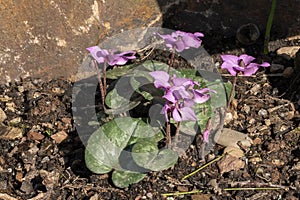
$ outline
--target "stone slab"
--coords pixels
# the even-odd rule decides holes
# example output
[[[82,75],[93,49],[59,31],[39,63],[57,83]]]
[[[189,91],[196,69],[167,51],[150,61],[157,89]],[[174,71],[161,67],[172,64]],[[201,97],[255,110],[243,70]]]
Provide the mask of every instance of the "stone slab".
[[[17,80],[27,76],[40,77],[45,79],[62,77],[70,80],[76,73],[77,69],[87,54],[85,48],[99,43],[107,37],[114,35],[123,31],[141,27],[158,26],[162,25],[167,28],[191,31],[200,31],[206,34],[220,35],[220,38],[234,36],[237,30],[241,25],[249,23],[256,23],[263,35],[270,8],[271,0],[255,0],[251,1],[225,0],[131,0],[124,1],[116,0],[74,0],[70,1],[52,0],[37,1],[33,0],[6,0],[0,2],[0,83]],[[290,37],[300,35],[300,2],[296,0],[286,0],[278,2],[272,31],[280,38]]]

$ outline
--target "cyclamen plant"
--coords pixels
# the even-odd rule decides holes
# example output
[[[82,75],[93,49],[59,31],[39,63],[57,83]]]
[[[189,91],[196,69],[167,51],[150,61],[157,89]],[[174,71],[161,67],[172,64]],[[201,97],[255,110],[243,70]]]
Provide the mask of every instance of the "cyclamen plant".
[[[196,133],[194,127],[201,127],[204,143],[209,143],[210,125],[210,119],[206,115],[211,114],[211,109],[209,105],[210,99],[217,92],[211,89],[204,87],[206,83],[201,77],[197,76],[194,69],[180,71],[172,69],[175,52],[181,52],[190,48],[198,48],[201,46],[203,34],[199,32],[193,33],[188,33],[181,31],[176,31],[172,33],[164,35],[159,33],[154,33],[164,40],[166,47],[170,49],[171,53],[171,57],[168,64],[150,60],[140,64],[125,65],[127,62],[136,58],[135,51],[127,51],[118,53],[114,50],[101,49],[100,47],[94,46],[87,48],[93,58],[92,62],[96,70],[100,87],[102,99],[103,109],[106,115],[105,123],[89,137],[85,153],[86,166],[92,171],[99,174],[103,174],[112,171],[112,180],[115,185],[119,187],[126,187],[130,184],[138,182],[145,177],[147,170],[158,171],[167,169],[175,164],[178,158],[178,154],[173,148],[176,144],[178,136],[183,130]],[[134,112],[134,109],[140,110],[148,105],[155,105],[158,101],[162,108],[159,112],[165,119],[159,127],[150,125],[149,120],[141,113],[140,117],[131,117],[127,116],[129,111]],[[131,153],[131,161],[127,156],[125,167],[123,162],[121,156],[127,155],[126,151]],[[159,143],[166,139],[166,148],[158,149]],[[107,78],[115,81],[111,87],[107,87],[106,82]],[[112,66],[119,65],[124,65],[107,70],[107,65]],[[145,78],[149,84],[143,88],[143,81]],[[131,89],[134,95],[126,96]],[[174,146],[171,139],[173,135],[175,139]],[[135,163],[130,167],[127,163]],[[173,126],[176,131],[172,134]],[[121,82],[124,80],[128,80],[128,82]]]
[[[96,69],[98,78],[101,95],[102,99],[103,107],[105,109],[104,99],[106,95],[107,84],[106,83],[106,76],[107,64],[110,66],[118,65],[122,65],[126,64],[128,60],[131,60],[137,58],[134,56],[136,52],[132,51],[128,51],[116,54],[115,55],[116,50],[111,50],[101,49],[101,48],[97,46],[93,46],[86,49],[87,50],[88,50],[97,63],[101,64],[102,62],[103,64],[103,69],[99,71],[98,65],[94,63],[95,69]],[[103,83],[102,80],[101,75],[101,71],[103,71]]]
[[[167,124],[167,143],[169,147],[171,145],[170,124],[170,118],[173,118],[174,121],[177,122],[177,127],[175,135],[175,139],[178,136],[180,128],[180,122],[185,121],[196,121],[197,119],[196,115],[193,109],[194,103],[203,103],[209,100],[210,96],[210,92],[216,92],[207,88],[201,89],[194,89],[195,85],[199,86],[200,84],[197,82],[187,78],[177,78],[175,74],[171,79],[169,74],[163,71],[154,71],[149,73],[154,79],[154,84],[156,88],[160,88],[164,90],[165,94],[163,98],[167,100],[163,108],[162,112],[165,116]]]
[[[223,63],[221,66],[222,69],[226,69],[232,76],[234,76],[233,84],[230,93],[227,108],[228,109],[232,100],[233,92],[235,88],[238,75],[245,76],[250,76],[256,73],[260,66],[261,67],[269,67],[270,65],[269,63],[265,62],[261,64],[254,63],[255,58],[246,54],[243,54],[239,56],[231,55],[221,55],[222,61],[223,59]]]

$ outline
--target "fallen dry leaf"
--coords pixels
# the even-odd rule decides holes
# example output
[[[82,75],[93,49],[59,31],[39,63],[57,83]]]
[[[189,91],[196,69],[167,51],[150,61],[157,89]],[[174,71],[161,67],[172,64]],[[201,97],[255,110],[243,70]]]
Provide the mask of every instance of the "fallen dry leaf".
[[[30,140],[35,140],[39,141],[45,138],[46,137],[42,134],[37,132],[31,131],[27,133],[27,139]]]
[[[68,137],[68,134],[64,131],[60,131],[50,137],[54,140],[55,140],[56,143],[59,144]]]
[[[217,164],[219,168],[221,174],[234,170],[235,171],[237,171],[245,167],[245,162],[238,158],[228,154],[226,154]]]
[[[244,157],[244,153],[241,149],[234,147],[229,146],[224,149],[224,153],[226,153],[232,156],[237,158],[241,158]]]

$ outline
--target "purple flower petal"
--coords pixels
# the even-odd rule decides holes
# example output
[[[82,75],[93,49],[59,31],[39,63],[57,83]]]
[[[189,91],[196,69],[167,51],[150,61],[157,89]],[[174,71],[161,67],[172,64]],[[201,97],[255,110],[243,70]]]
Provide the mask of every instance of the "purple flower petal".
[[[263,63],[259,65],[262,67],[270,67],[270,64],[267,62],[263,62]]]
[[[203,133],[203,141],[206,143],[210,142],[209,141],[209,136],[210,132],[207,128]]]
[[[94,59],[99,63],[103,63],[105,61],[101,54],[102,54],[102,50],[103,51],[100,47],[96,46],[91,46],[93,47],[89,47],[85,49],[88,50]]]
[[[164,98],[170,102],[172,103],[176,103],[177,101],[174,95],[173,91],[168,90],[164,96],[162,97]]]
[[[169,119],[168,114],[171,109],[170,105],[167,103],[166,103],[163,108],[161,112],[161,114],[164,114],[165,116],[166,121],[169,122]]]
[[[234,71],[233,65],[227,62],[224,62],[221,66],[222,69],[226,69],[232,76],[236,76],[237,73],[235,69]]]
[[[237,65],[238,63],[239,57],[234,55],[221,55],[222,60],[225,62],[230,63],[234,65]]]
[[[194,92],[194,99],[193,99],[195,103],[203,103],[209,100],[211,97],[210,93],[215,93],[217,92],[208,88],[204,88],[202,89],[196,89],[192,92]]]
[[[185,78],[175,78],[177,77],[173,78],[173,82],[175,86],[180,86],[189,87],[189,86],[193,87],[195,83],[191,79]]]
[[[258,68],[258,64],[255,63],[251,63],[244,69],[243,74],[245,76],[250,76],[256,73],[259,67]]]
[[[187,47],[192,47],[197,48],[201,46],[202,40],[201,41],[198,37],[191,33],[187,33],[183,35],[182,38],[182,39]]]
[[[204,34],[200,32],[196,32],[193,34],[197,37],[204,37]]]
[[[114,54],[115,50],[110,50],[102,49],[98,46],[88,47],[87,49],[91,54],[94,59],[99,63],[103,63],[107,62],[108,64],[112,66],[117,64],[118,65],[124,65],[127,61],[131,59],[135,59],[136,57],[134,56],[135,52],[131,51],[123,52],[118,54]]]
[[[174,43],[175,50],[178,52],[181,52],[186,49],[186,47],[183,41],[181,40],[177,41]]]
[[[172,112],[172,116],[175,122],[176,121],[177,122],[182,121],[182,118],[178,110],[178,109],[175,108]]]
[[[148,73],[155,79],[154,84],[156,88],[162,88],[166,90],[167,89],[171,87],[171,86],[169,82],[170,77],[169,74],[164,71],[156,71]]]
[[[175,49],[178,52],[180,52],[184,50],[184,49],[188,49],[191,47],[197,48],[202,45],[201,44],[202,40],[198,37],[202,37],[204,36],[203,34],[199,32],[194,33],[188,33],[181,31],[176,31],[174,32],[166,35],[162,35],[158,33],[154,33],[164,39],[165,43],[167,47]]]
[[[170,88],[170,92],[171,90],[173,94],[177,100],[181,99],[185,99],[190,97],[191,96],[189,92],[188,92],[184,86],[174,86]]]
[[[182,107],[184,108],[180,108],[181,120],[182,121],[196,121],[197,119],[197,118],[193,109],[189,107]],[[175,118],[174,120],[176,121]]]
[[[255,58],[246,54],[243,54],[239,56],[239,59],[242,59],[246,66],[252,62],[254,59],[255,61]]]

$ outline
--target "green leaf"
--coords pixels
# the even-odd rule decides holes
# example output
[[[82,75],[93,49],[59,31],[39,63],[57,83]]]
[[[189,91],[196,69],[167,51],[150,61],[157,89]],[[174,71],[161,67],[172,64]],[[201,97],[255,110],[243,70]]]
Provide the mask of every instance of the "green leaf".
[[[207,120],[212,117],[212,109],[210,100],[202,104],[195,104],[195,113],[197,117],[197,122],[200,127],[201,131],[205,130],[206,126]]]
[[[149,124],[145,123],[142,119],[138,119],[129,117],[119,117],[121,118],[116,118],[106,123],[93,133],[89,139],[86,148],[86,164],[90,170],[96,173],[105,173],[113,168],[116,169],[122,169],[119,163],[119,157],[124,149],[124,148],[133,143],[141,139],[146,139],[150,141],[156,141],[157,139],[162,137],[162,134],[158,128],[152,128]]]
[[[113,169],[112,168],[105,165],[101,160],[97,159],[87,150],[85,152],[85,160],[87,168],[94,173],[99,174],[104,174],[109,172]]]
[[[116,67],[112,69],[107,71],[106,73],[106,77],[109,79],[118,79],[118,78],[123,76],[127,74],[130,70],[131,69],[135,67],[137,65],[133,64],[130,64],[132,65],[127,65]]]
[[[119,187],[120,188],[125,188],[129,186],[130,184],[137,183],[143,179],[145,178],[146,174],[140,173],[136,173],[128,171],[114,171],[112,174],[112,180],[115,186]]]
[[[146,99],[150,101],[153,99],[153,95],[155,92],[156,94],[159,89],[155,88],[156,89],[151,89],[154,88],[153,84],[150,84],[149,79],[147,82],[147,79],[145,80],[145,76],[143,77],[137,77],[133,76],[130,78],[130,82],[132,87],[136,92],[140,94]],[[140,80],[143,79],[144,79],[144,80]],[[147,73],[149,73],[148,71]]]
[[[133,158],[138,165],[144,168],[149,169],[149,163],[151,166],[152,161],[156,158],[157,155],[159,150],[158,151],[157,143],[153,141],[145,140],[140,140],[133,146],[132,150],[133,154]]]
[[[169,149],[164,149],[160,151],[159,152],[155,158],[156,159],[153,159],[151,163],[148,164],[148,169],[152,170],[153,171],[161,171],[167,169],[171,167],[176,163],[178,159],[178,155],[176,152]]]
[[[168,64],[157,61],[152,60],[148,60],[144,62],[139,68],[139,70],[151,72],[154,71],[163,71],[167,72],[169,67]],[[168,73],[172,76],[173,74],[180,75],[180,72],[174,69],[175,68],[170,68],[170,73]]]
[[[115,88],[107,94],[105,100],[106,105],[112,109],[107,109],[106,112],[108,114],[118,114],[123,113],[134,108],[139,105],[141,101],[139,99],[135,99],[135,101],[130,101],[130,99],[124,97],[119,94],[116,88]]]
[[[217,92],[215,93],[211,93],[211,100],[210,98],[211,107],[214,108],[225,107],[226,105],[227,100],[227,96],[226,92],[229,92],[228,95],[229,96],[230,91],[231,87],[231,84],[229,83],[222,84],[224,83],[220,80],[215,80],[217,81],[207,83],[207,86],[208,88],[213,90]]]
[[[95,163],[99,163],[100,167],[103,165],[110,168],[116,168],[121,169],[118,159],[121,153],[126,146],[129,140],[133,134],[137,126],[138,120],[134,120],[128,116],[123,118],[117,118],[108,122],[102,126],[92,134],[88,141],[86,148],[86,156],[87,154],[86,162],[87,166],[91,167],[90,170],[94,172],[102,171],[106,170],[98,170]]]
[[[135,162],[140,166],[144,168],[149,169],[153,171],[159,171],[170,168],[172,166],[177,162],[178,157],[177,153],[169,149],[158,150],[157,143],[150,141],[142,140],[144,141],[139,141],[133,146],[132,153],[133,151],[132,156]]]
[[[198,131],[198,123],[195,121],[182,121],[180,127],[180,131],[188,135],[196,135],[196,134]]]
[[[194,69],[178,69],[179,73],[180,71],[181,76],[179,77],[188,78],[192,78],[196,76],[196,70]]]

